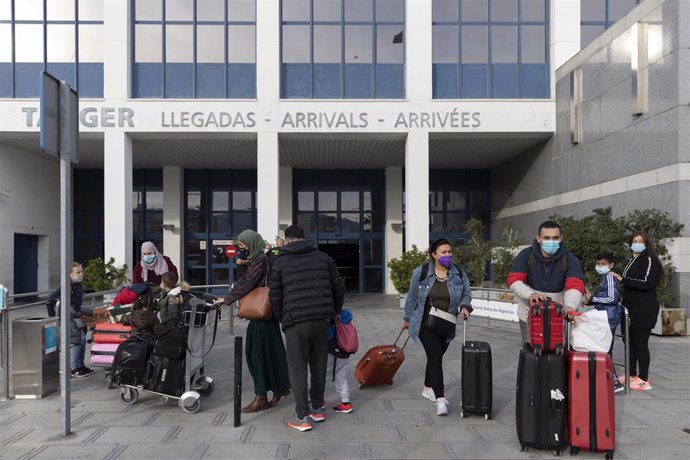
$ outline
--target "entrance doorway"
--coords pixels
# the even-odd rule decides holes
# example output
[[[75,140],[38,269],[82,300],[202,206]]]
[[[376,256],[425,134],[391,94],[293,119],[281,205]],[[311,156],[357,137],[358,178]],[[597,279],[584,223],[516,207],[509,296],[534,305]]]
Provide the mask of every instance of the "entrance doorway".
[[[294,197],[294,222],[304,228],[306,238],[314,243],[319,249],[332,256],[349,292],[382,292],[384,271],[383,251],[384,237],[384,198],[385,176],[383,171],[359,170],[340,170],[336,171],[312,170],[293,171]]]
[[[192,285],[220,285],[231,284],[237,279],[234,259],[227,258],[224,250],[241,231],[248,229],[256,230],[256,170],[251,170],[185,170],[185,177],[185,279]],[[227,293],[227,288],[211,289],[216,293]]]
[[[38,236],[34,235],[20,234],[15,234],[14,243],[14,294],[37,292],[38,264]]]

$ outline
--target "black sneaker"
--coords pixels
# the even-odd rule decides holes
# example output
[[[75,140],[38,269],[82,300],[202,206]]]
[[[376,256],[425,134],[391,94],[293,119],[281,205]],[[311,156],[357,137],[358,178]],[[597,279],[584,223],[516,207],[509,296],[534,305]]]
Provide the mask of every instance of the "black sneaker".
[[[96,371],[92,369],[85,366],[83,366],[79,369],[84,372],[88,375],[94,374],[95,372]]]
[[[77,369],[76,371],[72,371],[71,375],[75,378],[82,378],[87,377],[93,374],[95,372],[93,371],[89,372],[82,369]]]

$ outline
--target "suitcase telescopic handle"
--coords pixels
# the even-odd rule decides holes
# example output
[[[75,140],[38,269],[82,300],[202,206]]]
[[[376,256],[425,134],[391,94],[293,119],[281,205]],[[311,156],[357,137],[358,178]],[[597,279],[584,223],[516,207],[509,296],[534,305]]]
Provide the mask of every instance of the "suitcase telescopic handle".
[[[463,317],[463,345],[467,344],[466,343],[466,338],[467,318]]]
[[[396,347],[400,338],[405,330],[405,328],[402,328],[393,345],[393,347]],[[404,350],[405,346],[406,346],[408,341],[409,341],[409,334],[408,336],[403,344],[404,345],[400,348]]]

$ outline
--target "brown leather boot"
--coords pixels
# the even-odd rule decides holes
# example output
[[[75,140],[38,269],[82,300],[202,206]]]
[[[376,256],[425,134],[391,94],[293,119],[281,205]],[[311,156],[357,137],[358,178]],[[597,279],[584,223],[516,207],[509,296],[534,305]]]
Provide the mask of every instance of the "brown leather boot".
[[[260,411],[265,409],[269,407],[268,401],[266,396],[255,395],[254,400],[248,405],[241,410],[242,413],[251,413]]]
[[[287,396],[291,393],[290,389],[282,389],[284,390],[279,390],[275,392],[273,397],[269,405],[272,407],[277,405],[283,397]]]

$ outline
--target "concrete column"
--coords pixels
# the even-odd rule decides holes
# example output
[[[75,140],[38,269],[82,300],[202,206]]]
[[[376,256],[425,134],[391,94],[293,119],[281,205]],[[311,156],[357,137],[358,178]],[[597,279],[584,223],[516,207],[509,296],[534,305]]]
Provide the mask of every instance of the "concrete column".
[[[278,136],[277,132],[259,132],[257,137],[257,229],[266,241],[273,241],[279,227],[280,179]]]
[[[103,28],[104,46],[103,58],[104,62],[104,99],[128,99],[130,92],[130,44],[129,40],[130,30],[129,24],[130,20],[130,1],[114,0],[104,0],[103,4],[104,22]]]
[[[280,182],[279,186],[280,192],[279,221],[279,225],[282,227],[286,227],[293,224],[293,192],[292,167],[280,167]]]
[[[184,251],[183,247],[184,237],[184,213],[183,209],[184,199],[184,172],[183,168],[175,166],[163,166],[163,236],[164,254],[169,257],[179,269],[181,276],[184,271]]]
[[[418,100],[427,101],[432,100],[432,6],[430,0],[405,0],[405,17],[404,40],[406,53],[405,66],[405,74],[406,98],[412,102]]]
[[[110,257],[114,257],[117,265],[127,264],[129,271],[128,276],[131,277],[132,269],[133,240],[132,215],[132,193],[133,189],[132,176],[132,140],[125,132],[113,132],[105,131],[104,137],[104,227],[105,249],[104,253],[106,262]]]
[[[407,136],[405,150],[405,244],[406,250],[411,248],[414,243],[422,251],[428,246],[429,240],[429,139],[428,132],[410,132]]]
[[[256,33],[257,39],[256,50],[257,100],[275,100],[279,98],[280,92],[280,4],[279,0],[256,0]]]
[[[387,167],[385,170],[385,190],[386,204],[385,213],[386,217],[385,236],[385,263],[394,258],[399,258],[402,254],[403,239],[402,226],[403,180],[402,171],[402,167]],[[385,292],[389,294],[393,294],[397,293],[390,278],[390,271],[386,266],[385,273],[386,285]]]
[[[549,5],[550,15],[549,42],[551,69],[551,97],[555,99],[555,86],[556,82],[555,71],[557,69],[581,50],[581,17],[580,0],[550,0]]]

